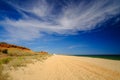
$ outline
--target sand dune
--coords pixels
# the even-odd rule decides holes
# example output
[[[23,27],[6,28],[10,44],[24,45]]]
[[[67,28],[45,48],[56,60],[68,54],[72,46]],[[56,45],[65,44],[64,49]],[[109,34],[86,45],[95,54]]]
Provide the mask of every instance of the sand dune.
[[[40,61],[33,63],[35,64],[30,64],[26,67],[22,68],[20,68],[17,70],[12,70],[10,73],[10,74],[13,79],[14,80],[120,80],[120,61],[110,60],[94,58],[83,57],[67,56],[57,55],[53,55],[55,56],[49,57],[46,61],[42,62],[38,62]]]

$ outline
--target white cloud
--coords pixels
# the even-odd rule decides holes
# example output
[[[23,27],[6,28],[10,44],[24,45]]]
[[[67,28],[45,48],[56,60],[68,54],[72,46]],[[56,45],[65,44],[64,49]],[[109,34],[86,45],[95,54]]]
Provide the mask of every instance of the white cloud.
[[[43,33],[53,34],[55,33],[63,35],[70,35],[75,34],[79,31],[87,31],[96,28],[96,25],[105,21],[111,17],[116,15],[120,13],[120,1],[118,0],[95,0],[95,1],[93,0],[89,3],[86,6],[86,1],[82,1],[80,4],[76,5],[75,5],[72,3],[67,5],[63,7],[62,12],[55,17],[53,16],[55,15],[51,15],[51,11],[55,8],[53,8],[54,6],[46,2],[46,0],[38,0],[37,2],[30,4],[32,5],[27,5],[21,6],[17,4],[11,3],[13,2],[7,2],[11,5],[24,17],[18,20],[14,20],[7,18],[3,21],[0,22],[0,25],[3,25],[7,31],[8,32],[8,36],[14,39],[28,40],[32,40],[36,38],[38,38],[44,35]],[[44,20],[42,21],[24,13],[23,11],[28,12],[26,13],[31,13],[40,18]],[[49,19],[51,20],[48,20]]]
[[[8,1],[6,2],[12,6],[19,12],[23,15],[25,16],[25,14],[21,11],[23,11],[34,14],[39,17],[44,17],[50,14],[53,7],[53,5],[49,5],[46,1],[47,0],[38,0],[34,1],[31,1],[27,3],[24,3],[20,4],[16,2]],[[26,16],[27,16],[27,15],[26,14]]]

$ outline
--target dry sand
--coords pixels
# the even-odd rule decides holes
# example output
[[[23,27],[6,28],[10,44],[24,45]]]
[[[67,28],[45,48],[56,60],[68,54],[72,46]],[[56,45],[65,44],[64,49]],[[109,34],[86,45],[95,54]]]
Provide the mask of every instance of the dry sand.
[[[120,80],[120,61],[112,60],[102,59],[96,58],[82,57],[68,56],[57,55],[50,57],[46,60],[44,62],[40,62],[38,61],[33,64],[29,64],[28,66],[23,68],[19,68],[18,70],[12,70],[10,73],[10,74],[13,79],[14,80]]]

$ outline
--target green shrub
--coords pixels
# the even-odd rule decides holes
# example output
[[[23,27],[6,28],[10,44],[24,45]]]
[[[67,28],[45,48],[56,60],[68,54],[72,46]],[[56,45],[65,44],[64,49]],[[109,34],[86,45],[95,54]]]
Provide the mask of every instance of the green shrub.
[[[8,57],[6,58],[4,58],[0,60],[0,64],[5,64],[9,63],[12,59],[13,58]]]
[[[3,48],[2,53],[7,54],[8,54],[8,50],[6,49],[4,49]]]
[[[11,56],[28,56],[33,55],[29,52],[18,49],[12,49],[8,51],[8,55]]]
[[[0,44],[8,44],[5,42],[0,42]]]

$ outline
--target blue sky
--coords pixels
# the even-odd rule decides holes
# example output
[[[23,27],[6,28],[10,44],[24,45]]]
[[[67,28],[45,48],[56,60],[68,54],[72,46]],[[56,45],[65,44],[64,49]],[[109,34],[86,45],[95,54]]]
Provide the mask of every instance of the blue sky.
[[[120,54],[120,5],[120,0],[22,0],[0,0],[0,41],[4,41],[10,43],[19,45],[27,47],[35,51],[40,51],[42,50],[50,52],[48,53],[69,54],[73,54],[71,55],[80,54],[84,55],[93,54],[106,54],[104,55],[111,54]]]

